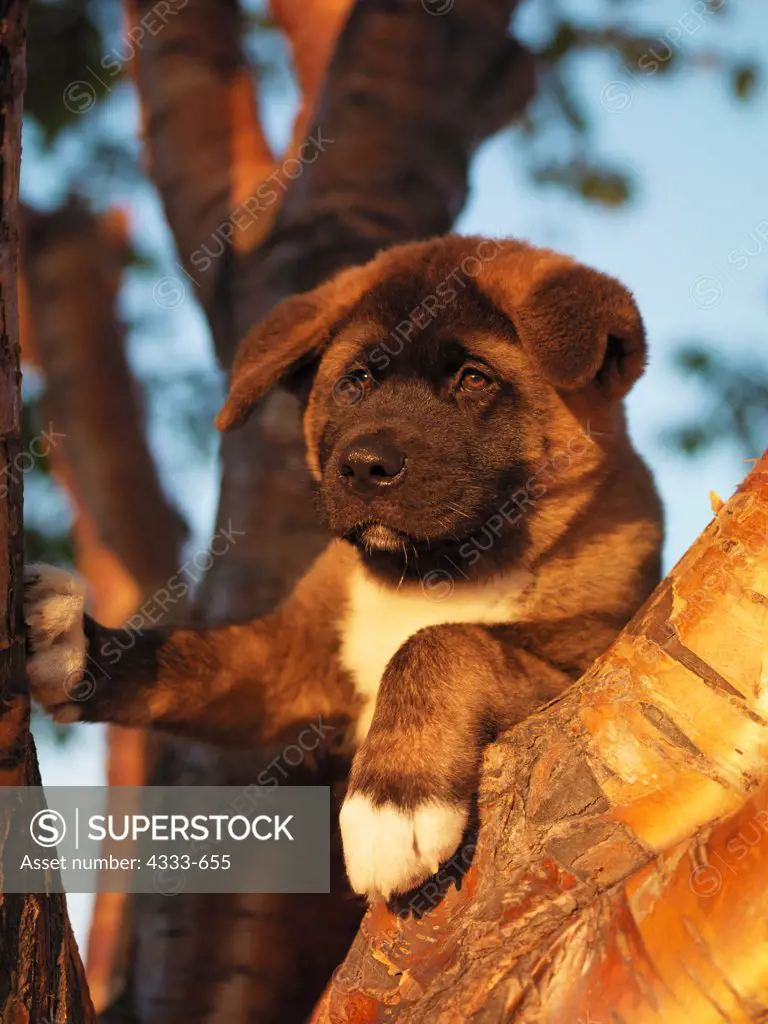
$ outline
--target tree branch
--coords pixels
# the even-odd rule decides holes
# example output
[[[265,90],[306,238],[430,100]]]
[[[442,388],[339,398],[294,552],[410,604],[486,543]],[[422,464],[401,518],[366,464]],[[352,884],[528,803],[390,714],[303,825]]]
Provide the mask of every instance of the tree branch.
[[[309,133],[317,102],[336,41],[353,4],[353,0],[315,0],[311,4],[300,0],[271,0],[270,9],[273,17],[290,42],[293,64],[301,98],[295,121],[292,141],[287,156],[294,156]]]
[[[278,301],[292,293],[313,287],[342,267],[368,260],[382,247],[448,231],[466,200],[468,163],[478,144],[522,112],[535,91],[534,59],[506,33],[515,0],[478,0],[470,6],[458,4],[440,18],[428,15],[419,0],[361,0],[352,7],[327,72],[309,138],[323,148],[317,160],[310,148],[304,170],[287,190],[272,235],[235,276],[239,286],[234,296],[236,341]]]
[[[158,188],[182,264],[197,286],[201,302],[211,321],[215,341],[231,335],[231,323],[216,296],[227,260],[208,259],[200,247],[207,243],[213,252],[223,238],[232,213],[274,169],[275,160],[259,123],[252,78],[241,46],[242,14],[238,0],[190,0],[179,6],[156,33],[148,33],[136,64],[136,79],[141,100],[150,176]],[[128,21],[134,22],[152,15],[156,0],[127,0]],[[257,223],[251,218],[245,234]]]
[[[353,1019],[369,1022],[453,1020],[538,1022],[619,1021],[623,1023],[761,1021],[768,1008],[768,987],[762,969],[766,939],[762,925],[768,905],[768,814],[765,810],[768,686],[764,668],[768,635],[768,451],[745,482],[606,653],[573,690],[502,737],[487,753],[479,802],[480,828],[451,862],[454,882],[430,883],[388,909],[382,902],[371,908],[343,967],[313,1016],[314,1024]]]
[[[79,201],[72,200],[56,212],[40,214],[27,210],[24,257],[34,351],[47,383],[40,410],[62,437],[54,452],[57,469],[63,477],[80,519],[81,553],[87,552],[95,564],[80,566],[99,591],[97,563],[108,549],[138,588],[131,599],[167,580],[176,570],[180,548],[186,536],[186,525],[163,493],[146,439],[140,397],[126,359],[123,331],[115,311],[122,261],[128,248],[123,229],[113,216],[98,222]]]

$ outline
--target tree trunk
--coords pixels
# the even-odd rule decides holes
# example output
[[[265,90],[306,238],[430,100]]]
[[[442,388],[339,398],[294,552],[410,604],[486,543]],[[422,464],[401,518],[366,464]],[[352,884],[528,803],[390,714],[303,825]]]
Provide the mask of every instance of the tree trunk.
[[[18,224],[18,191],[26,20],[26,4],[16,0],[0,1],[0,134],[2,149],[0,195],[0,454],[3,465],[3,485],[0,489],[0,715],[0,785],[40,785],[35,748],[29,732],[29,706],[24,677],[22,483],[20,421],[21,410],[17,294]],[[68,920],[65,900],[63,896],[0,895],[0,1021],[4,1024],[86,1024],[94,1018],[77,948]],[[0,847],[8,833],[10,821],[0,819]]]
[[[312,1017],[314,1024],[397,1022],[473,1022],[660,1024],[757,1024],[768,1019],[768,673],[768,451],[738,491],[613,644],[574,689],[507,733],[487,752],[479,801],[479,833],[451,861],[457,884],[429,884],[389,909],[381,902],[370,909],[348,956]]]
[[[259,127],[239,34],[240,12],[235,0],[190,0],[136,56],[150,167],[175,238],[185,287],[192,282],[207,314],[221,364],[228,369],[237,342],[274,304],[294,292],[315,286],[336,270],[367,259],[384,246],[448,231],[465,202],[469,159],[479,143],[523,110],[533,91],[532,61],[506,33],[515,0],[473,0],[434,18],[418,0],[360,0],[351,9],[317,103],[304,102],[315,111],[310,145],[298,174],[288,159],[275,165]],[[175,898],[135,897],[133,991],[108,1020],[136,1019],[144,1024],[258,1020],[283,1024],[304,1019],[352,937],[359,915],[357,902],[335,896],[181,896]],[[314,518],[296,404],[280,391],[265,401],[260,416],[222,443],[223,476],[217,530],[232,527],[242,533],[210,570],[197,600],[197,617],[210,621],[263,614],[288,592],[326,540]],[[281,751],[233,754],[180,742],[168,742],[153,781],[210,784],[252,782],[278,756]],[[322,76],[310,65],[300,15],[312,19],[327,50],[346,7],[337,0],[312,3],[312,15],[303,15],[306,4],[282,0],[274,5],[279,22],[291,31],[300,80],[317,89]],[[335,782],[339,770],[323,762],[298,766],[290,781]],[[133,0],[133,17],[145,15],[152,0]],[[259,208],[244,217],[248,199],[261,196]],[[225,253],[212,258],[224,237]]]

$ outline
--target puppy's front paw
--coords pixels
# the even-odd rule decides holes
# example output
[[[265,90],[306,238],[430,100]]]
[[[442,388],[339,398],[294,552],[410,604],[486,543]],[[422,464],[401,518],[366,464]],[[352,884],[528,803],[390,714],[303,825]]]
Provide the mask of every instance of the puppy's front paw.
[[[79,692],[86,665],[87,645],[83,627],[85,599],[85,585],[79,577],[62,569],[42,564],[25,565],[24,613],[27,626],[27,675],[33,697],[59,721],[75,721],[80,717],[78,702],[82,697]]]
[[[436,872],[441,864],[455,852],[461,840],[468,818],[467,808],[437,800],[424,801],[409,809],[388,801],[376,804],[366,793],[354,792],[344,801],[340,816],[345,865],[350,883],[354,891],[373,899],[381,896],[387,901],[392,894],[407,892]]]

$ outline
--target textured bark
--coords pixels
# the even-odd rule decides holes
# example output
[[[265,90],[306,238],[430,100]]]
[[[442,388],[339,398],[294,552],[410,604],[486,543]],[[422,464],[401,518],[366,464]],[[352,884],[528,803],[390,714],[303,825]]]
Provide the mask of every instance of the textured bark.
[[[368,258],[384,246],[448,231],[466,198],[468,161],[481,140],[523,110],[534,89],[532,60],[506,33],[515,0],[474,0],[438,17],[428,15],[419,0],[359,0],[345,25],[316,105],[308,98],[299,121],[315,105],[311,147],[298,175],[288,161],[271,164],[265,147],[258,146],[243,160],[238,140],[248,133],[260,139],[255,103],[243,97],[244,62],[238,34],[239,15],[233,0],[191,0],[140,50],[137,69],[150,162],[176,240],[181,266],[192,277],[209,320],[221,364],[228,369],[237,340],[281,298],[317,284],[337,269]],[[288,1022],[303,1019],[350,941],[359,916],[358,903],[331,897],[211,897],[181,895],[173,900],[145,897],[135,899],[133,989],[110,1020],[135,1018],[145,1024],[252,1020]],[[197,599],[197,615],[210,621],[254,615],[270,609],[290,588],[325,541],[314,517],[295,400],[278,391],[244,430],[225,438],[218,524],[244,533],[212,567]],[[168,743],[158,765],[155,782],[252,782],[276,751],[232,755],[190,744]],[[311,93],[323,76],[310,63],[295,4],[275,3],[275,12],[293,36],[295,62]],[[231,215],[243,195],[242,182],[265,183],[271,174],[276,195],[241,229]],[[323,3],[311,16],[326,50],[342,14],[339,4]],[[327,766],[302,764],[290,781],[335,781]],[[223,225],[235,223],[231,243],[201,271],[201,254],[218,251]],[[150,0],[134,4],[133,17],[151,9]]]
[[[18,191],[26,18],[26,4],[13,0],[0,3],[0,259],[0,458],[4,470],[0,504],[0,785],[38,785],[40,781],[34,744],[29,732],[29,702],[24,681],[24,638],[22,572],[22,492],[20,419],[21,413],[17,293],[18,225]],[[62,896],[0,895],[0,1020],[5,1024],[43,1024],[47,1021],[86,1024],[94,1018],[77,948],[68,920],[65,900]],[[0,820],[0,848],[13,826],[8,819]]]
[[[429,885],[389,909],[381,903],[370,908],[348,957],[313,1015],[313,1022],[475,1022],[661,1024],[757,1024],[768,1019],[768,673],[768,451],[748,478],[606,653],[571,692],[507,733],[487,752],[479,801],[479,829],[453,861],[459,885]]]
[[[39,405],[44,428],[51,428],[58,442],[49,446],[52,471],[70,499],[74,518],[73,533],[77,568],[88,582],[91,612],[104,625],[119,627],[139,605],[176,572],[187,527],[164,495],[146,439],[142,406],[126,357],[124,332],[117,313],[118,290],[128,243],[126,221],[118,210],[97,219],[80,201],[71,200],[51,214],[25,210],[23,247],[25,314],[23,359],[36,365],[44,376],[45,390]],[[129,903],[125,894],[101,893],[96,896],[88,950],[88,979],[97,1010],[109,1004],[124,982]],[[107,776],[110,785],[140,785],[147,779],[148,739],[142,732],[110,728]]]

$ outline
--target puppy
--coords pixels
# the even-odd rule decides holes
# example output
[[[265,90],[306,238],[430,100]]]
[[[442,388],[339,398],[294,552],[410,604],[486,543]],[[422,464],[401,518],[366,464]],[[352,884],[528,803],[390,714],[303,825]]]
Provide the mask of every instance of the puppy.
[[[351,887],[371,898],[405,892],[428,877],[455,851],[465,828],[486,742],[576,681],[628,620],[658,581],[662,515],[652,479],[627,437],[622,399],[643,371],[646,349],[642,321],[630,293],[616,281],[563,256],[516,242],[450,237],[397,247],[309,292],[284,301],[240,345],[228,398],[216,422],[225,431],[242,423],[266,391],[287,380],[303,395],[307,454],[320,510],[334,538],[281,608],[259,621],[211,629],[149,629],[129,638],[84,616],[84,593],[77,578],[51,567],[30,566],[25,586],[33,696],[59,720],[105,721],[152,728],[231,745],[265,744],[317,715],[346,723],[355,753],[340,824]],[[89,700],[68,698],[87,670]]]

